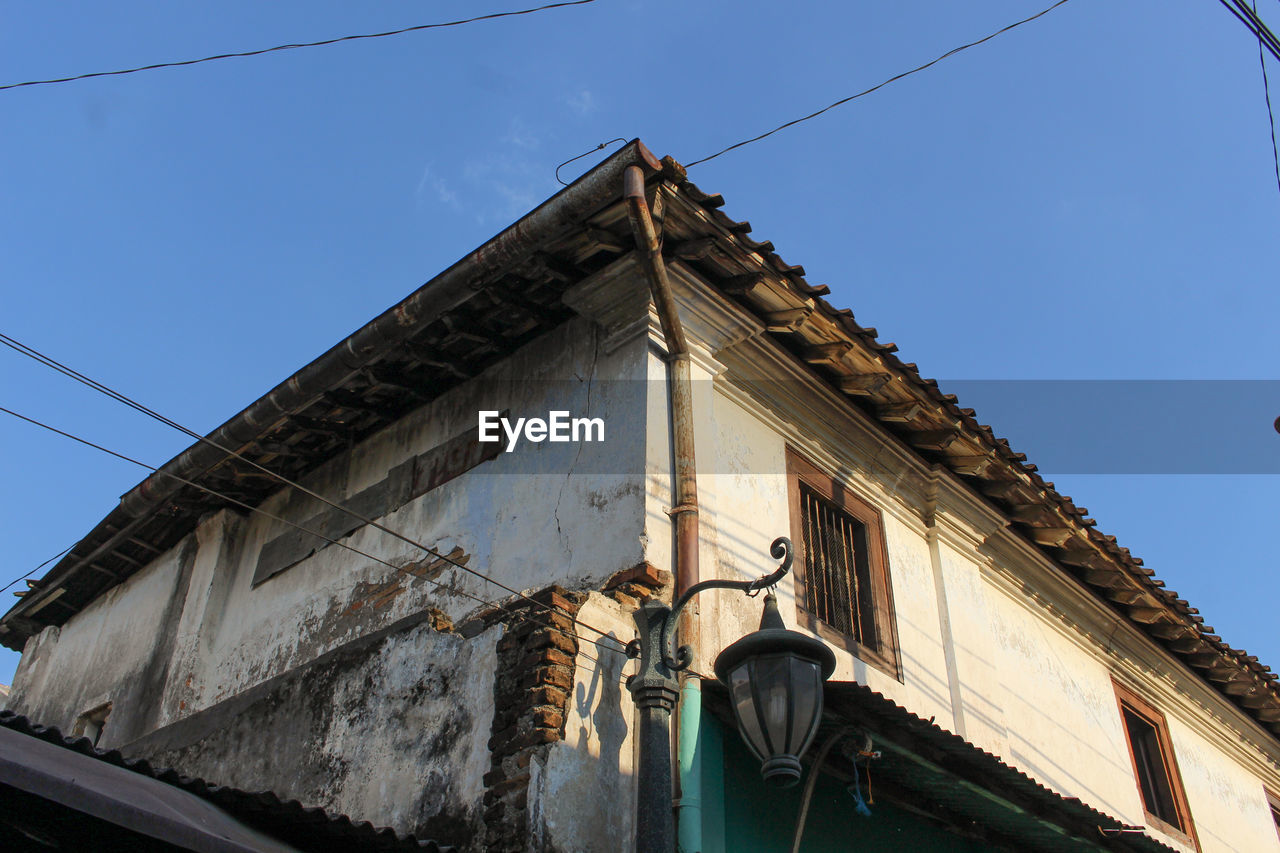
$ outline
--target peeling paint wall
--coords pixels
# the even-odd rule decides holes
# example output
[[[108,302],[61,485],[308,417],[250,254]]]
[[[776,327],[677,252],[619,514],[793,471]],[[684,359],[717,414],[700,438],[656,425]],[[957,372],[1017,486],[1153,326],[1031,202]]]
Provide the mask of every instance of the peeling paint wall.
[[[639,459],[643,434],[626,412],[634,404],[629,383],[607,381],[639,368],[633,350],[601,355],[590,325],[574,322],[532,344],[518,356],[493,368],[481,381],[465,385],[368,440],[350,454],[315,473],[309,488],[326,495],[357,493],[412,456],[474,427],[479,409],[508,410],[519,416],[542,415],[554,408],[605,419],[609,427],[604,444],[527,444],[481,465],[381,519],[385,525],[446,554],[460,548],[455,558],[517,591],[558,583],[570,588],[592,586],[642,558],[636,509],[642,500],[639,477],[626,474],[628,453]],[[255,514],[241,521],[240,545],[192,583],[211,590],[203,619],[184,635],[199,640],[180,647],[175,665],[183,674],[178,702],[199,709],[421,608],[426,600],[456,622],[479,607],[475,599],[498,600],[511,594],[445,563],[410,581],[395,570],[337,547],[328,547],[254,588],[250,581],[262,546],[285,527]],[[360,528],[344,541],[404,569],[433,563],[420,549],[370,527]],[[264,504],[265,511],[306,519],[323,505],[282,492]],[[602,523],[609,523],[618,535],[595,536]]]
[[[65,626],[48,628],[28,641],[18,668],[7,708],[72,733],[79,715],[109,702],[113,706],[100,745],[108,746],[125,742],[159,725],[180,608],[192,575],[197,549],[194,539],[188,539],[106,594]]]
[[[485,745],[492,722],[492,692],[500,627],[468,639],[424,622],[353,643],[128,745],[128,754],[248,791],[269,790],[382,825],[444,837],[465,837],[481,827],[480,805],[489,758]]]
[[[219,784],[265,790],[402,830],[483,850],[495,720],[495,677],[512,663],[500,664],[496,644],[505,629],[491,602],[512,601],[514,595],[369,525],[354,531],[342,541],[394,566],[330,545],[254,586],[254,575],[264,546],[288,527],[261,515],[224,511],[206,517],[189,537],[66,622],[30,639],[8,707],[70,733],[79,714],[108,700],[113,706],[100,742]],[[340,501],[360,492],[406,461],[476,427],[478,410],[508,411],[514,417],[545,417],[552,409],[605,420],[604,443],[525,443],[402,505],[380,522],[521,593],[548,588],[591,589],[642,560],[644,436],[644,340],[605,348],[593,323],[578,318],[528,345],[521,352],[307,474],[304,486]],[[303,524],[325,508],[322,502],[284,489],[263,503],[263,510]]]

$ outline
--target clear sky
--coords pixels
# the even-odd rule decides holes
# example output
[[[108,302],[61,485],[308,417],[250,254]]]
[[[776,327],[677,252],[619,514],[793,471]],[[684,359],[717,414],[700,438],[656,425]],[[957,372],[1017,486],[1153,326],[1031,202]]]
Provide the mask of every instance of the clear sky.
[[[554,166],[612,137],[640,137],[657,153],[688,162],[865,88],[1048,6],[1051,2],[788,3],[598,0],[594,4],[470,26],[66,84],[0,91],[0,329],[196,429],[209,430],[554,192]],[[1072,0],[1043,18],[809,122],[690,170],[690,177],[809,275],[929,376],[947,380],[1261,380],[1278,378],[1280,299],[1274,260],[1280,209],[1256,41],[1214,0]],[[1277,474],[1079,473],[1043,471],[1203,614],[1227,641],[1280,668],[1275,626]],[[119,2],[6,3],[0,37],[0,83],[70,75],[394,28],[522,7],[510,2]],[[145,472],[7,418],[0,419],[2,585],[85,534]],[[185,438],[7,351],[0,352],[0,403],[159,465],[186,446]],[[1225,442],[1247,433],[1260,470],[1276,471],[1280,395],[1258,384],[1259,406],[1219,407],[1194,384],[1166,383],[1165,412],[1129,418],[1130,438],[1192,418]],[[961,400],[1035,462],[1065,440],[1108,444],[1111,428],[1041,429],[1019,415],[1016,394]],[[1160,444],[1174,472],[1199,440],[1180,444]],[[17,655],[0,654],[0,682],[9,682]],[[1268,0],[1258,10],[1275,25],[1280,7]],[[1270,68],[1280,106],[1280,64]]]

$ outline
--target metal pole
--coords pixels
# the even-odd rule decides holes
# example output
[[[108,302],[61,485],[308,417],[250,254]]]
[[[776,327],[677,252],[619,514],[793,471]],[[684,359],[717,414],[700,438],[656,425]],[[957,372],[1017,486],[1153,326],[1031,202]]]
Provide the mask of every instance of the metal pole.
[[[784,562],[772,573],[753,581],[714,579],[695,584],[679,596],[672,609],[653,599],[646,600],[634,614],[639,637],[627,646],[628,657],[639,658],[638,672],[627,680],[627,686],[639,711],[636,827],[635,832],[635,853],[674,853],[676,840],[672,793],[671,717],[680,693],[672,670],[685,670],[692,661],[692,650],[687,646],[671,649],[673,623],[696,594],[709,589],[735,589],[748,593],[774,586],[786,575],[792,565],[793,547],[789,539],[780,536],[770,545],[770,555]],[[690,793],[695,797],[701,794],[696,789]],[[696,731],[684,733],[696,738]]]
[[[623,171],[625,197],[639,261],[650,287],[666,344],[669,376],[668,389],[672,428],[674,506],[669,511],[675,527],[674,595],[678,600],[699,582],[699,527],[690,349],[679,315],[662,254],[662,245],[645,196],[645,171],[638,166],[629,166]],[[680,775],[667,789],[675,794],[680,818],[680,836],[686,849],[694,853],[701,847],[697,840],[702,825],[699,811],[700,769],[685,748],[696,742],[701,702],[699,679],[682,673],[679,689],[682,697],[676,723],[679,747]],[[700,646],[696,614],[691,610],[683,613],[678,628],[682,642],[694,650]]]
[[[638,788],[635,841],[635,853],[673,853],[675,845],[672,799],[672,776],[670,720],[678,695],[676,682],[663,660],[665,628],[671,611],[668,607],[651,599],[645,602],[634,616],[640,637],[640,660],[638,673],[630,679],[628,685],[639,711],[638,737],[639,747],[637,780]]]

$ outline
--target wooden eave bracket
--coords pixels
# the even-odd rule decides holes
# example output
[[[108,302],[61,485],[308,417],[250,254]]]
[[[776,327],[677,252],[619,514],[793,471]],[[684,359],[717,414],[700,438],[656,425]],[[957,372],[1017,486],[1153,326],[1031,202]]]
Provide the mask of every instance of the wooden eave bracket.
[[[907,442],[918,449],[939,452],[943,452],[960,439],[960,433],[953,429],[927,429],[907,431],[904,436]]]
[[[947,461],[949,466],[959,475],[967,477],[980,477],[984,475],[991,465],[995,464],[994,458],[989,455],[950,455]]]
[[[761,318],[765,324],[766,331],[774,333],[791,333],[798,332],[808,320],[813,311],[813,306],[811,304],[805,307],[768,312],[764,313]]]
[[[1194,628],[1181,623],[1152,623],[1148,628],[1148,633],[1162,640],[1179,640],[1187,638],[1193,638],[1198,639],[1198,634]]]
[[[1027,531],[1027,535],[1038,545],[1053,547],[1060,547],[1068,541],[1075,534],[1071,528],[1057,527],[1044,527],[1042,528],[1032,528]]]
[[[848,341],[836,341],[805,346],[800,355],[804,361],[812,365],[825,365],[833,367],[840,365],[845,357],[854,346]]]
[[[847,395],[854,396],[873,396],[882,390],[891,380],[891,375],[887,373],[871,372],[838,377],[836,382],[841,391]]]
[[[915,399],[908,401],[876,406],[876,415],[879,420],[891,423],[909,423],[915,420],[924,410],[923,404]]]
[[[1048,507],[1041,503],[1013,505],[1007,512],[1011,519],[1020,523],[1039,526],[1062,526],[1062,520]]]
[[[1109,568],[1103,569],[1085,568],[1082,573],[1085,581],[1094,586],[1109,589],[1124,587],[1128,585],[1127,579],[1123,572]]]

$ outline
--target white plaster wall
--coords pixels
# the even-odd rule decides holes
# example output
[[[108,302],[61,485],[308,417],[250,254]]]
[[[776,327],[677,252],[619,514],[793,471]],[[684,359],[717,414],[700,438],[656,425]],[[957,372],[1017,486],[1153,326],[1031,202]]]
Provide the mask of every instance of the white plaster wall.
[[[768,543],[779,534],[790,535],[784,450],[789,444],[841,479],[883,514],[901,657],[901,682],[838,649],[835,680],[856,680],[966,738],[1047,786],[1130,823],[1142,824],[1144,817],[1111,681],[1113,672],[1153,675],[1139,659],[1164,655],[1140,635],[1108,630],[1117,620],[1070,581],[1042,590],[1033,579],[1058,570],[1037,556],[994,555],[985,543],[1009,522],[954,477],[886,450],[892,439],[870,441],[815,390],[806,390],[793,374],[755,376],[743,369],[762,365],[749,345],[723,351],[695,351],[695,414],[701,519],[700,576],[743,579],[769,572]],[[1279,850],[1262,789],[1280,783],[1280,752],[1270,738],[1227,706],[1213,712],[1233,719],[1225,728],[1199,704],[1195,677],[1187,673],[1163,682],[1149,698],[1168,718],[1202,850]],[[650,394],[646,520],[646,557],[661,568],[671,568],[670,448],[664,392]],[[730,592],[709,592],[700,601],[702,645],[693,668],[707,674],[717,651],[757,626],[760,603]],[[777,592],[789,625],[796,628],[794,584],[785,580]],[[666,377],[660,347],[654,344],[648,373],[657,385]],[[1181,842],[1151,830],[1176,849]],[[1216,728],[1221,736],[1194,734]]]
[[[989,752],[1006,759],[1010,754],[1006,713],[1007,700],[1001,678],[1001,649],[992,639],[992,625],[997,619],[996,608],[987,594],[986,582],[981,575],[981,563],[974,556],[962,553],[951,543],[940,541],[938,545],[939,563],[938,579],[945,591],[956,672],[961,676],[953,687],[953,696],[958,700],[953,731]]]
[[[1054,790],[1131,823],[1145,823],[1112,684],[1112,672],[1135,669],[1121,654],[1107,648],[1108,636],[1086,636],[1035,590],[996,577],[1031,573],[1030,568],[1005,559],[994,573],[976,520],[938,508],[935,574],[929,550],[929,528],[920,520],[932,510],[898,480],[885,478],[853,447],[814,446],[805,429],[761,407],[753,409],[736,394],[717,394],[699,442],[700,493],[703,510],[715,523],[703,526],[702,577],[754,577],[771,569],[765,551],[774,534],[789,533],[784,447],[791,444],[840,476],[853,491],[882,509],[902,661],[901,683],[838,649],[836,679],[864,683],[924,718],[931,718]],[[1202,850],[1238,851],[1279,849],[1262,788],[1277,776],[1274,763],[1265,779],[1176,720],[1206,718],[1185,696],[1172,706],[1151,698],[1167,715]],[[712,593],[714,604],[703,604],[701,671],[708,672],[716,652],[757,625],[760,603],[732,593]],[[794,585],[784,581],[778,593],[790,626],[796,627]],[[649,517],[654,520],[671,499],[665,490],[651,489]],[[950,642],[955,682],[948,677],[945,643]],[[1152,833],[1179,850],[1184,844],[1153,829]],[[939,601],[946,601],[946,620],[940,620]],[[1244,752],[1262,753],[1244,744]]]
[[[616,650],[618,642],[601,641],[600,646],[582,640],[576,662],[575,683],[566,718],[564,740],[550,745],[544,759],[531,761],[529,797],[530,851],[549,849],[587,853],[617,853],[631,849],[634,836],[635,768],[634,703],[622,680],[636,667]],[[579,621],[591,624],[623,643],[635,635],[631,614],[613,600],[593,593],[577,614]]]
[[[1260,779],[1211,744],[1178,715],[1167,718],[1171,738],[1203,853],[1242,853],[1280,850],[1280,844]]]
[[[597,586],[611,574],[640,562],[641,453],[644,423],[629,410],[638,404],[636,346],[601,355],[589,324],[574,321],[486,374],[483,382],[461,387],[362,443],[354,452],[316,472],[308,485],[322,494],[354,494],[383,478],[392,467],[475,426],[479,409],[510,410],[513,416],[538,416],[556,408],[606,421],[606,443],[523,444],[416,499],[380,521],[388,527],[445,554],[457,546],[468,555],[467,565],[517,591],[530,591],[557,582],[569,587]],[[254,588],[251,583],[259,551],[286,526],[255,514],[243,520],[240,547],[224,545],[193,587],[190,624],[184,627],[170,711],[177,715],[208,706],[255,683],[292,668],[369,631],[427,607],[436,607],[456,621],[511,593],[452,566],[435,580],[404,580],[404,591],[381,607],[374,623],[354,616],[369,589],[397,581],[400,571],[332,545]],[[344,542],[398,566],[431,558],[419,549],[372,527],[360,528]],[[263,504],[266,511],[304,520],[324,506],[282,492]],[[613,535],[598,535],[605,525]]]
[[[967,677],[962,686],[966,700],[982,695],[1001,697],[1008,748],[1003,760],[1066,796],[1080,797],[1089,805],[1135,825],[1145,822],[1112,681],[1114,672],[1148,683],[1138,691],[1164,713],[1201,851],[1259,851],[1280,849],[1263,789],[1274,784],[1275,772],[1253,770],[1202,733],[1212,730],[1235,741],[1243,753],[1258,756],[1194,703],[1171,692],[1167,677],[1156,681],[1119,651],[1106,649],[1107,638],[1084,637],[1055,607],[991,580],[975,589],[983,600],[975,604],[990,619],[989,634],[996,654],[998,681]],[[1178,838],[1150,828],[1150,832],[1177,849],[1193,849]],[[961,672],[990,672],[972,665],[972,655],[961,660]]]
[[[995,682],[970,678],[965,663],[961,664],[963,694],[972,706],[979,704],[983,695],[999,697],[1008,746],[1002,759],[1065,796],[1079,796],[1095,808],[1140,824],[1142,812],[1109,671],[1096,656],[1062,635],[1038,604],[1025,605],[986,585],[975,590],[987,600],[979,607],[989,618],[986,635],[995,654]],[[974,667],[985,677],[993,673]]]
[[[309,488],[340,501],[385,477],[391,468],[475,426],[479,409],[510,410],[513,417],[543,416],[556,409],[605,420],[605,443],[525,443],[412,501],[381,521],[389,527],[444,554],[461,547],[468,566],[520,592],[555,584],[590,588],[643,560],[644,372],[647,368],[642,338],[604,353],[593,324],[580,318],[539,339],[472,382],[459,387],[312,472],[304,481]],[[189,588],[176,591],[175,550],[151,564],[55,630],[32,640],[15,680],[15,693],[29,697],[23,708],[42,721],[68,725],[84,704],[144,670],[167,672],[156,725],[171,723],[424,608],[436,608],[455,622],[513,594],[452,566],[433,580],[408,579],[396,569],[333,545],[254,587],[251,582],[262,546],[288,527],[261,515],[226,512],[204,519],[194,536],[198,543]],[[342,541],[398,567],[430,557],[420,549],[366,525]],[[302,524],[325,507],[320,502],[286,488],[264,502],[261,509]],[[184,596],[173,633],[172,658],[150,661],[158,642],[156,618],[176,593]],[[399,582],[400,591],[372,604],[372,595]]]
[[[124,582],[108,591],[61,627],[49,627],[28,641],[16,673],[8,707],[41,723],[58,726],[69,735],[78,715],[109,701],[115,705],[103,731],[101,745],[105,747],[118,743],[124,716],[137,713],[139,709],[120,706],[123,696],[137,689],[139,680],[147,677],[156,663],[157,627],[175,596],[180,593],[180,557],[187,544],[185,540]]]
[[[767,552],[776,536],[791,536],[785,459],[788,444],[809,452],[818,451],[802,426],[787,424],[765,412],[748,410],[739,400],[718,391],[695,396],[710,406],[710,413],[698,416],[699,495],[702,512],[700,561],[702,578],[754,579],[773,570],[777,564]],[[828,467],[843,474],[855,492],[882,508],[893,595],[896,607],[902,681],[837,648],[837,668],[832,680],[856,681],[870,686],[926,717],[935,716],[945,725],[951,721],[951,704],[928,546],[918,517],[890,491],[895,485],[874,480],[856,457],[847,457],[843,463]],[[694,667],[707,674],[717,652],[759,625],[761,602],[731,591],[711,591],[700,596],[702,646]],[[803,631],[796,610],[794,573],[778,586],[779,603],[789,627]],[[650,492],[649,519],[656,519],[671,504],[667,490]],[[669,569],[670,557],[653,549],[649,560]],[[706,393],[724,383],[706,378],[695,385]]]

